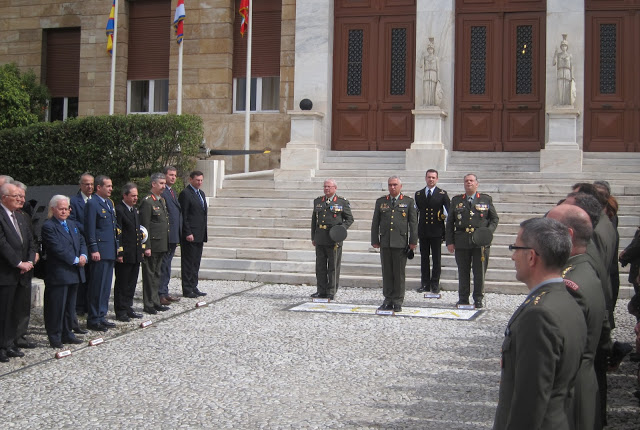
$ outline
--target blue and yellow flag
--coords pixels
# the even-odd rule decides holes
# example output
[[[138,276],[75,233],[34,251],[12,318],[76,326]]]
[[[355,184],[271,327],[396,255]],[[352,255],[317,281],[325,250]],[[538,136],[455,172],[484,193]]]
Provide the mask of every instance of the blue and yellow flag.
[[[111,9],[109,17],[106,28],[107,42],[107,52],[112,55],[113,45],[114,23],[114,19],[116,0],[113,0]]]

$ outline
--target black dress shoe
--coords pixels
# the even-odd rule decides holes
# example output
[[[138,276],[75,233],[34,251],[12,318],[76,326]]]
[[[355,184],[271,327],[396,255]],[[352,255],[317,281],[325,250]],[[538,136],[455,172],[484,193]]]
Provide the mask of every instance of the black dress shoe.
[[[455,304],[458,305],[468,305],[470,304],[468,300],[460,300]]]
[[[170,310],[170,308],[166,306],[161,305],[158,305],[154,306],[154,308],[156,311],[160,311],[162,312]]]
[[[196,296],[206,296],[207,294],[207,293],[197,290],[195,290],[194,293],[198,295]]]
[[[133,311],[130,311],[126,313],[129,318],[139,319],[143,317],[143,315],[139,313],[137,313]]]
[[[335,296],[331,294],[327,294],[325,297],[330,300],[334,300],[334,298]]]
[[[33,349],[37,347],[36,343],[32,342],[29,341],[24,338],[20,338],[15,341],[15,346],[20,348]]]
[[[101,323],[87,323],[87,327],[89,330],[102,332],[106,332],[108,329],[106,326]]]
[[[25,354],[18,348],[16,347],[7,348],[6,353],[7,357],[18,358],[24,357]]]
[[[0,349],[0,362],[5,362],[5,363],[10,361],[9,357],[7,356],[5,351],[4,349]]]
[[[142,310],[146,313],[151,314],[157,314],[157,311],[153,308],[146,308],[146,307]]]
[[[187,293],[183,293],[183,297],[190,298],[197,298],[200,296],[194,292],[189,292]]]
[[[393,307],[394,312],[402,312],[402,308],[401,305],[397,304],[394,304]]]
[[[420,286],[422,287],[419,287],[416,291],[420,293],[427,292],[428,290],[428,288],[424,286]]]
[[[64,338],[62,339],[62,343],[65,344],[80,344],[84,343],[83,341],[74,336],[75,337]]]
[[[55,340],[50,340],[50,346],[53,348],[59,349],[63,348],[63,344],[61,341]]]
[[[309,296],[312,298],[318,298],[322,295],[318,292],[314,293]]]
[[[384,303],[377,309],[380,310],[391,310],[393,309],[393,305],[390,303]]]
[[[87,334],[88,332],[88,330],[83,329],[79,327],[76,327],[72,329],[73,332],[77,334]]]
[[[476,301],[475,304],[475,308],[479,308],[478,309],[485,307],[484,306],[482,301]]]
[[[432,293],[437,294],[439,294],[441,290],[440,286],[438,285],[431,285],[430,289]]]
[[[104,320],[105,321],[101,321],[101,324],[106,327],[108,328],[112,328],[116,327],[116,324],[112,322]]]
[[[129,316],[125,314],[125,315],[116,316],[116,320],[123,322],[130,322],[130,318]]]

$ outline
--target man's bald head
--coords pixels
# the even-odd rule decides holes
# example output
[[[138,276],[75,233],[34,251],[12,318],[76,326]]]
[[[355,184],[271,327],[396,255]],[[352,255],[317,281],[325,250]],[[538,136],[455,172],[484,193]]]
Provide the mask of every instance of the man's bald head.
[[[593,229],[591,219],[585,210],[576,205],[568,204],[557,205],[547,213],[546,217],[554,219],[562,223],[570,229],[572,236],[572,242],[574,250],[577,248],[581,250],[586,247],[593,233]]]

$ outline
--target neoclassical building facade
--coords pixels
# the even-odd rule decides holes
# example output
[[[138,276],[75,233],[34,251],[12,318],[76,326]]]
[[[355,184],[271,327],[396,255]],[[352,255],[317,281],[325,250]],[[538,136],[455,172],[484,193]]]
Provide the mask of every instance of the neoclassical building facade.
[[[278,169],[276,178],[306,178],[318,167],[327,151],[406,151],[407,170],[422,170],[426,164],[445,171],[452,152],[527,152],[540,159],[541,172],[580,172],[584,152],[640,152],[640,11],[640,0],[254,0],[251,125],[251,148],[281,150],[251,157],[251,170]],[[0,31],[0,63],[15,62],[24,69],[33,68],[52,91],[51,119],[108,113],[111,57],[106,52],[105,28],[110,1],[6,0],[0,8],[5,24]],[[243,147],[246,41],[239,33],[238,0],[185,0],[186,14],[184,30],[183,113],[200,115],[205,123],[206,147],[238,150]],[[176,0],[119,0],[115,106],[116,113],[176,113],[178,46],[171,29]],[[227,172],[242,171],[241,159],[227,162]],[[310,110],[299,108],[303,98],[313,102]]]

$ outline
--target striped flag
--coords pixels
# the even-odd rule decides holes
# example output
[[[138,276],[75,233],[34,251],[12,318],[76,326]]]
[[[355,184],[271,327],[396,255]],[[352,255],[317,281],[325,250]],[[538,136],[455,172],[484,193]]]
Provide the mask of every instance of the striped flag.
[[[239,13],[242,17],[242,19],[240,29],[241,34],[243,37],[248,27],[249,15],[249,0],[241,0],[240,4]]]
[[[111,9],[109,17],[106,28],[107,42],[107,52],[112,55],[113,45],[114,23],[114,16],[115,12],[116,0],[113,0]]]
[[[174,26],[178,45],[182,42],[183,38],[183,22],[185,18],[185,11],[184,0],[178,0],[174,18]]]

